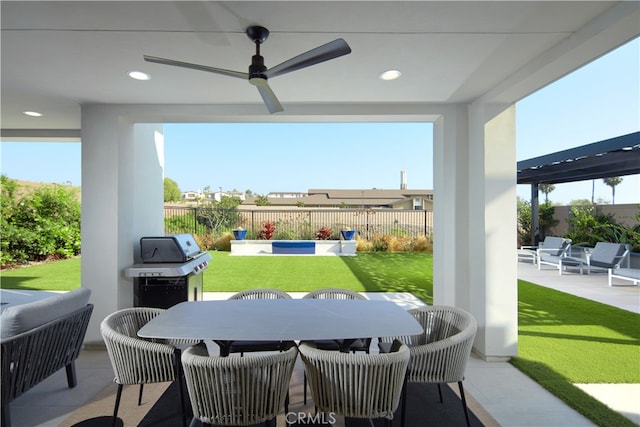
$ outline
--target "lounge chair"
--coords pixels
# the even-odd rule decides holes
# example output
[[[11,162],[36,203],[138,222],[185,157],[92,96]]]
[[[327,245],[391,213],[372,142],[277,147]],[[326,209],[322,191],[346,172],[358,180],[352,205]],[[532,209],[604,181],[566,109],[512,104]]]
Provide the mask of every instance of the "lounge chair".
[[[556,268],[560,268],[560,260],[568,255],[570,250],[572,241],[570,239],[559,237],[547,236],[545,239],[536,250],[536,254],[538,269],[541,270],[543,265],[551,265]]]
[[[601,269],[617,269],[623,266],[629,267],[631,245],[603,242],[598,242],[592,250],[587,249],[585,253],[585,258],[569,257],[565,257],[560,260],[559,265],[560,274],[562,274],[563,268],[570,267],[579,267],[581,275],[586,266],[587,274],[591,273],[592,268]]]
[[[640,269],[634,268],[618,268],[616,269],[608,269],[608,286],[640,286]],[[630,285],[624,284],[614,284],[612,279],[617,279],[621,280],[630,281],[631,283]]]

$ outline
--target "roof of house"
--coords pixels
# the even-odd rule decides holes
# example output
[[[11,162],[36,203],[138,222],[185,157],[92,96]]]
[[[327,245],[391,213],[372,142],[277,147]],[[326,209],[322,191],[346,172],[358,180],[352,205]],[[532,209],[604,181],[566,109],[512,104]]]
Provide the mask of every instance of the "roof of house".
[[[344,205],[390,206],[417,197],[425,197],[433,194],[433,190],[415,190],[411,189],[397,190],[374,189],[309,189],[305,197],[292,198],[290,197],[268,197],[269,203],[274,206],[283,206],[301,203],[311,206],[333,206]],[[255,204],[256,198],[247,198],[243,204],[248,205]],[[284,192],[288,195],[292,192]]]

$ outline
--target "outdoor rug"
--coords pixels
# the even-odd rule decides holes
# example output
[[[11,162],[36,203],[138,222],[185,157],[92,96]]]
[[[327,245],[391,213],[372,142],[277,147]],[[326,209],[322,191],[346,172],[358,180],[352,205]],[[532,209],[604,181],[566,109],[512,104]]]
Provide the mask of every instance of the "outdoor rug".
[[[437,386],[429,384],[408,384],[407,412],[405,424],[408,427],[418,426],[453,427],[466,425],[461,400],[451,388],[446,386],[442,386],[443,398],[443,403],[439,402]],[[180,425],[180,405],[177,387],[172,384],[150,410],[139,425],[141,427],[172,427]],[[311,426],[329,425],[351,427],[371,426],[367,420],[338,418],[334,424],[329,417],[325,417],[324,423],[318,418],[316,423],[302,423],[286,424],[285,417],[281,415],[278,419],[278,426]],[[493,424],[492,420],[485,424],[475,412],[484,418],[483,410],[476,410],[473,406],[478,406],[467,393],[467,400],[470,405],[469,411],[471,426],[488,426]],[[289,408],[289,412],[299,412],[313,414],[313,406],[306,406],[302,411],[293,400]],[[393,421],[393,426],[400,426],[400,409],[398,409]],[[374,420],[374,427],[384,427],[384,420]],[[186,410],[191,414],[190,404]],[[290,421],[294,420],[295,416],[291,415]],[[199,421],[193,424],[200,427]]]

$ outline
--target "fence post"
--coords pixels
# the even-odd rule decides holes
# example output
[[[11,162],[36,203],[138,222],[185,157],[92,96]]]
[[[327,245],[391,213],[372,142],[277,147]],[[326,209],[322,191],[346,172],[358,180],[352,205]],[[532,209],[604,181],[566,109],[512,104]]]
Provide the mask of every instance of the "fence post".
[[[426,237],[427,235],[427,211],[425,210],[423,210],[424,220],[424,229],[423,233]]]
[[[195,207],[193,211],[194,215],[193,220],[193,233],[197,235],[197,221],[198,211],[197,213],[198,207]]]

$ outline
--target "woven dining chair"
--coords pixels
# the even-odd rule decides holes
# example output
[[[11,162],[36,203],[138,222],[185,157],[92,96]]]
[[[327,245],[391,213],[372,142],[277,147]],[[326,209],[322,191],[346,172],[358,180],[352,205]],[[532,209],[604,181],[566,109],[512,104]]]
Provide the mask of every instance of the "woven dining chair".
[[[273,351],[281,351],[289,346],[292,342],[284,341],[231,341],[229,353],[239,353],[242,355],[246,352]],[[257,288],[236,293],[228,298],[230,300],[244,300],[267,299],[292,299],[289,294],[281,290],[268,288]]]
[[[401,343],[394,351],[379,354],[345,353],[315,348],[312,343],[300,343],[299,350],[310,385],[313,401],[318,412],[353,418],[375,419],[383,418],[389,427],[399,404],[410,356],[408,347]]]
[[[443,399],[440,385],[457,382],[459,389],[467,426],[470,422],[463,384],[464,376],[477,330],[477,323],[474,317],[469,313],[456,307],[446,306],[428,306],[409,310],[425,330],[422,334],[414,336],[398,337],[382,337],[379,345],[381,352],[386,352],[393,340],[400,340],[409,346],[411,359],[407,373],[407,382],[437,384],[441,403]],[[404,426],[406,407],[406,393],[402,400],[402,408],[401,425]]]
[[[344,300],[367,300],[367,298],[361,294],[351,290],[339,288],[322,288],[310,292],[304,295],[302,299],[321,299]],[[339,351],[342,347],[343,340],[316,340],[312,342],[318,349]],[[369,353],[372,338],[360,338],[356,340],[349,346],[349,350],[354,352],[359,351]],[[306,374],[303,377],[303,401],[306,405],[307,399],[307,379]]]
[[[136,335],[139,329],[165,310],[157,308],[138,307],[120,310],[109,315],[101,322],[100,330],[105,343],[115,376],[114,381],[118,386],[113,414],[113,425],[116,424],[118,410],[124,385],[140,384],[138,403],[141,406],[144,384],[158,383],[171,381],[177,383],[180,397],[182,422],[185,426],[185,408],[180,361],[180,350],[176,347],[165,342],[156,342],[140,338]]]
[[[275,420],[279,413],[286,409],[286,399],[292,374],[298,351],[295,345],[279,353],[255,353],[244,357],[232,356],[227,357],[209,356],[205,344],[199,344],[186,349],[181,358],[185,378],[194,416],[205,425],[238,426],[254,425],[263,422],[267,425],[270,421]]]

